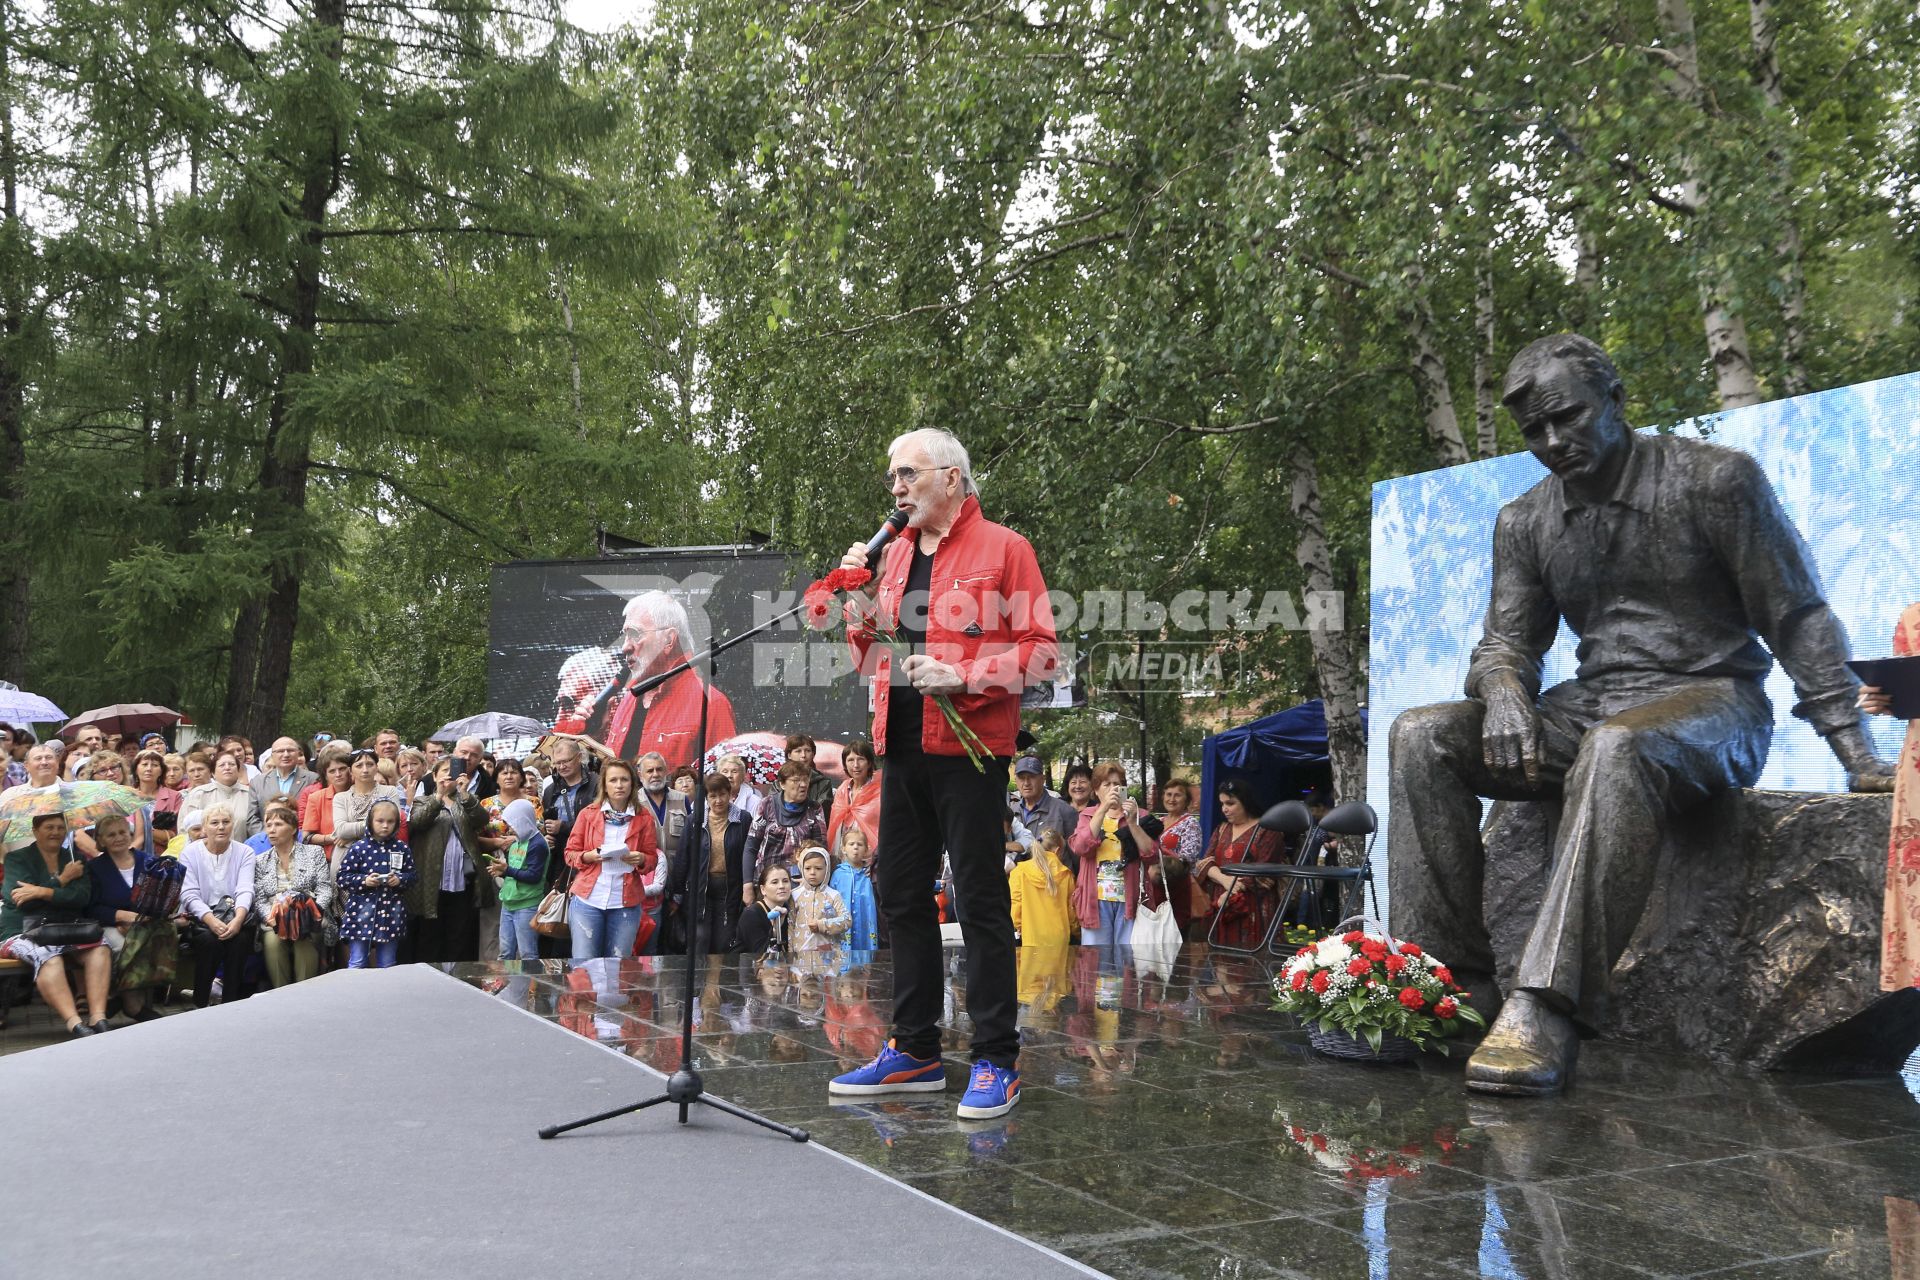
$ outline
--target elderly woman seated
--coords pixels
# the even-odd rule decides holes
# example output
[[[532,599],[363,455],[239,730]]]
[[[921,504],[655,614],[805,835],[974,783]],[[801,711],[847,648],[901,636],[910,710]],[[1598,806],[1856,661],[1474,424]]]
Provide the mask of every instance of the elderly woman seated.
[[[39,994],[75,1037],[106,1031],[106,1008],[112,969],[111,951],[99,941],[63,943],[25,936],[28,916],[62,925],[82,920],[90,904],[92,883],[81,855],[63,847],[68,833],[65,817],[55,814],[33,820],[34,844],[7,853],[0,885],[0,954],[32,965]],[[90,1027],[80,1018],[69,977],[75,971],[83,977],[88,1011],[94,1021]]]
[[[179,947],[178,929],[173,919],[142,915],[135,910],[135,886],[142,873],[154,868],[157,856],[135,846],[133,833],[126,817],[103,817],[92,831],[100,852],[86,864],[93,885],[89,914],[105,926],[118,931],[117,941],[109,941],[114,950],[113,979],[124,1012],[135,1021],[147,1021],[159,1015],[150,994],[154,988],[164,989],[173,979]]]

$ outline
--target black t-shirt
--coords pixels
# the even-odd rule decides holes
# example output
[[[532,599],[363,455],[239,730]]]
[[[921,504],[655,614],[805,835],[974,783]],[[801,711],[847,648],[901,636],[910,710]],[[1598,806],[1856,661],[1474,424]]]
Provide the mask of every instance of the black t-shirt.
[[[916,538],[900,612],[898,633],[910,642],[914,653],[924,653],[928,596],[930,592],[932,556],[922,550]],[[889,750],[921,750],[924,716],[924,697],[919,691],[901,680],[896,666],[890,687],[886,732]]]

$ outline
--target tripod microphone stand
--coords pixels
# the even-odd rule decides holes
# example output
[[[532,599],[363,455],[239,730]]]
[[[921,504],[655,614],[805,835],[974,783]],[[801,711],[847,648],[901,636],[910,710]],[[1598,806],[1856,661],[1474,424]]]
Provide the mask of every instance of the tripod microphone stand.
[[[694,1064],[694,1006],[698,975],[714,939],[702,936],[706,925],[707,866],[692,866],[693,814],[689,814],[689,828],[682,835],[682,853],[686,856],[689,949],[686,961],[679,1067],[668,1080],[663,1093],[620,1108],[539,1130],[540,1139],[552,1139],[560,1134],[663,1104],[677,1105],[679,1124],[687,1124],[693,1105],[708,1106],[805,1144],[810,1138],[805,1130],[787,1126],[706,1092],[704,1084]],[[805,607],[804,603],[748,631],[711,646],[706,653],[694,657],[631,688],[636,697],[691,669],[704,658],[706,665],[706,687],[702,692],[694,760],[703,768],[707,748],[708,702],[720,653],[791,618]]]

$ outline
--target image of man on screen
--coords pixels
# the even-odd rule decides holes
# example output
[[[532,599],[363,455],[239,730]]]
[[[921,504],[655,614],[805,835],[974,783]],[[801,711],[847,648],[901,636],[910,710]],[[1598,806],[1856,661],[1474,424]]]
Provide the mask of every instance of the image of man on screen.
[[[692,763],[703,695],[707,702],[707,742],[719,742],[736,734],[732,703],[720,689],[707,687],[699,672],[690,669],[639,695],[633,687],[684,662],[697,649],[685,607],[664,590],[648,590],[635,596],[625,605],[619,659],[606,650],[592,649],[573,654],[561,668],[555,729],[595,737],[616,756],[630,759],[648,752],[659,752],[672,768]],[[619,685],[607,698],[598,697],[611,685]]]

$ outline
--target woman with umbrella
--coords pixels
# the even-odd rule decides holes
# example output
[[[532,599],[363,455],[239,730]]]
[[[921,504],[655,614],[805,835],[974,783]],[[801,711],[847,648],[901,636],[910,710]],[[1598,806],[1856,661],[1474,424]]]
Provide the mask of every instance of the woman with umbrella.
[[[22,961],[33,967],[36,987],[72,1036],[81,1037],[106,1030],[105,1012],[112,970],[112,954],[101,942],[53,944],[30,940],[24,936],[27,915],[62,920],[78,920],[91,902],[91,885],[82,856],[63,848],[69,828],[65,817],[56,806],[31,818],[32,843],[7,853],[0,885],[0,955]],[[90,1028],[80,1019],[69,981],[69,964],[75,965],[84,979],[88,1010],[95,1020]]]

